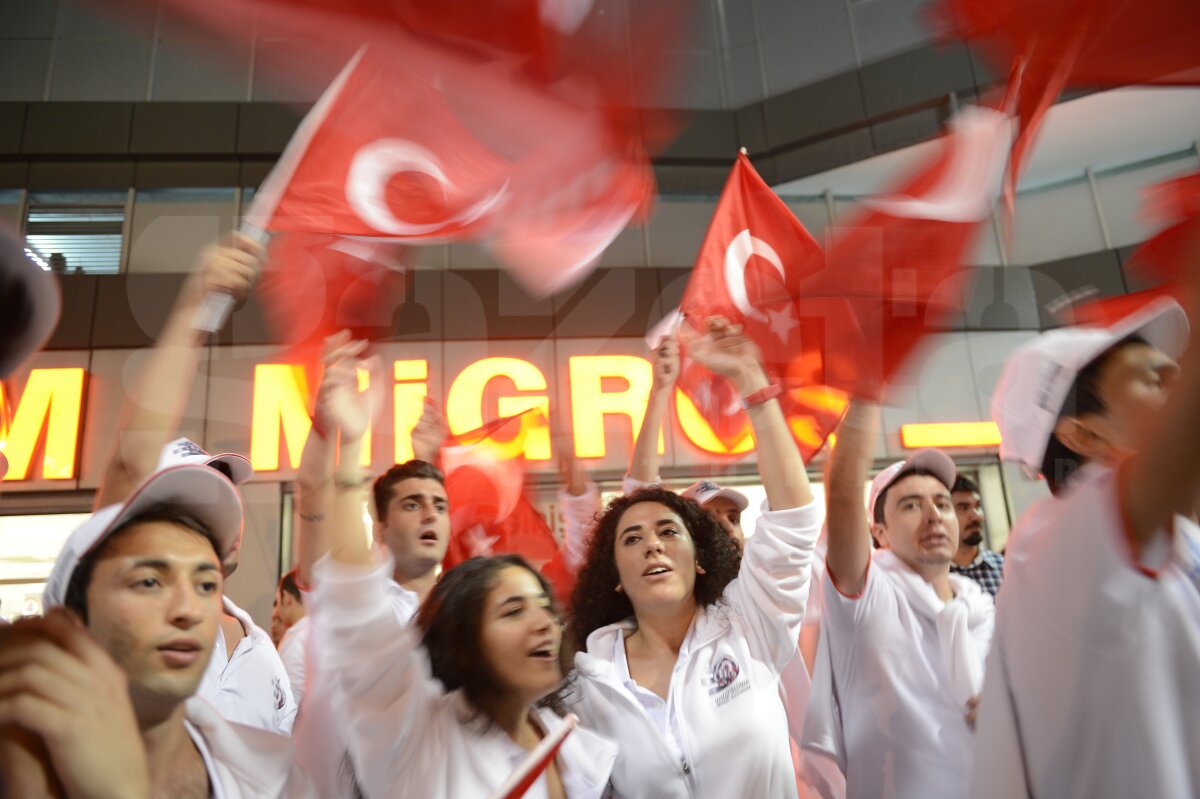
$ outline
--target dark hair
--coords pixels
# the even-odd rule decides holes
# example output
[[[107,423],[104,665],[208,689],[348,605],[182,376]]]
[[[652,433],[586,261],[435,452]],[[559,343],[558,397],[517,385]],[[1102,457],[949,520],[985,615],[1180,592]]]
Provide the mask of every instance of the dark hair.
[[[877,497],[872,512],[874,522],[878,524],[885,524],[884,510],[886,503],[886,498],[891,488],[903,479],[914,476],[929,476],[941,481],[940,477],[926,469],[914,467],[901,471]]]
[[[494,589],[499,572],[510,567],[522,567],[534,576],[549,599],[555,616],[559,614],[551,584],[520,555],[508,554],[490,557],[475,557],[467,560],[443,574],[419,609],[415,622],[423,634],[422,642],[429,656],[432,673],[443,685],[446,691],[463,690],[469,702],[490,720],[494,720],[498,697],[505,691],[484,657],[480,656],[484,609],[488,594]],[[565,711],[561,699],[561,691],[555,691],[538,702],[562,715]],[[560,665],[565,676],[568,669],[565,646],[560,646]]]
[[[738,574],[741,556],[736,545],[718,522],[695,502],[663,488],[651,487],[612,500],[598,521],[591,535],[584,564],[578,574],[571,600],[571,622],[569,627],[575,646],[585,649],[587,636],[597,629],[635,615],[633,607],[626,593],[614,590],[620,580],[615,559],[615,543],[620,517],[632,506],[647,502],[655,502],[666,506],[682,520],[694,543],[697,561],[706,572],[697,575],[694,590],[695,601],[701,606],[709,606],[720,600],[726,587]]]
[[[434,465],[425,461],[414,459],[401,464],[395,465],[375,480],[372,491],[377,521],[383,522],[387,515],[387,507],[392,498],[392,489],[395,484],[407,479],[418,478],[435,480],[444,486],[445,480],[443,473]]]
[[[958,474],[954,484],[951,489],[951,493],[979,493],[979,486],[974,480],[962,474]]]
[[[298,575],[298,569],[292,569],[281,577],[278,586],[280,593],[286,593],[292,596],[295,601],[299,602],[303,601],[297,581]]]
[[[159,522],[173,524],[191,531],[205,538],[211,544],[219,562],[220,545],[212,531],[201,521],[178,507],[167,505],[161,505],[151,508],[127,520],[109,534],[96,546],[80,559],[70,577],[63,601],[64,606],[78,614],[84,623],[88,623],[87,591],[90,585],[96,563],[111,544],[118,536],[137,525]]]
[[[1100,377],[1105,366],[1116,353],[1130,345],[1149,346],[1147,341],[1139,335],[1131,335],[1119,341],[1102,352],[1080,370],[1066,396],[1058,415],[1059,419],[1067,417],[1080,418],[1089,414],[1102,415],[1109,410],[1100,393]],[[1042,461],[1041,471],[1053,495],[1061,493],[1070,479],[1084,463],[1086,459],[1059,440],[1052,431]]]

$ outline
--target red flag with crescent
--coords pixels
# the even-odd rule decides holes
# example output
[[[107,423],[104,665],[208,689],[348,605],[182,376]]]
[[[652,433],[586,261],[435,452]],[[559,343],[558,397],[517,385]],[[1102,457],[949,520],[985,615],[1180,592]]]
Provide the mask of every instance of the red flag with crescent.
[[[766,371],[786,389],[781,401],[804,457],[812,457],[838,422],[845,406],[845,396],[823,387],[824,331],[800,318],[795,305],[801,283],[825,268],[821,246],[762,179],[744,154],[739,154],[719,200],[679,308],[695,332],[702,332],[705,318],[719,314],[740,325],[760,348]],[[749,423],[733,386],[686,358],[686,336],[678,384],[727,449],[735,446],[749,432]]]
[[[523,457],[525,438],[529,430],[545,422],[541,412],[530,410],[517,415],[494,420],[476,429],[449,439],[440,451],[451,515],[451,537],[442,566],[448,569],[472,557],[505,554],[519,554],[551,581],[557,599],[564,604],[574,586],[574,577],[565,566],[559,545],[545,517],[529,500],[524,491],[525,467]]]

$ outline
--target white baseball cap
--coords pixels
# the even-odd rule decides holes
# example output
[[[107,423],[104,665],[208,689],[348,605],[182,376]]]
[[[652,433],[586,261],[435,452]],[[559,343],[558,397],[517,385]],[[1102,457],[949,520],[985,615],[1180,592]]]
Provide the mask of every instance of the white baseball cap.
[[[957,469],[952,459],[942,450],[935,448],[925,448],[916,451],[906,459],[892,464],[877,474],[871,484],[867,506],[869,521],[875,522],[875,509],[878,499],[905,471],[920,470],[931,473],[950,490],[956,481]]]
[[[205,465],[215,468],[228,476],[235,485],[240,485],[253,476],[253,467],[245,457],[232,453],[226,453],[211,455],[190,439],[182,437],[167,444],[162,451],[157,467],[160,471],[171,466],[188,464],[195,465]]]
[[[240,545],[243,527],[243,507],[239,493],[231,482],[217,470],[203,465],[177,465],[157,472],[140,485],[124,503],[110,505],[95,512],[69,536],[56,560],[44,589],[43,604],[47,608],[64,603],[69,583],[81,559],[94,550],[110,535],[130,519],[160,506],[168,506],[185,511],[202,523],[212,532],[219,546],[218,556],[222,561]]]
[[[0,225],[0,377],[4,377],[14,372],[45,343],[56,327],[61,309],[61,298],[58,283],[54,275],[39,266],[27,257],[24,243],[10,230]]]
[[[733,489],[723,487],[710,480],[702,479],[680,492],[681,496],[691,499],[702,506],[719,497],[727,498],[734,503],[740,513],[748,507],[749,501],[743,494]]]
[[[1002,459],[1018,462],[1033,474],[1039,473],[1046,450],[1065,401],[1080,371],[1108,349],[1129,336],[1138,335],[1173,359],[1181,356],[1186,346],[1189,328],[1186,314],[1176,301],[1161,297],[1109,327],[1090,326],[1068,327],[1045,332],[1016,350],[1009,358],[992,397],[991,414],[1000,429],[1002,439],[1000,453]]]

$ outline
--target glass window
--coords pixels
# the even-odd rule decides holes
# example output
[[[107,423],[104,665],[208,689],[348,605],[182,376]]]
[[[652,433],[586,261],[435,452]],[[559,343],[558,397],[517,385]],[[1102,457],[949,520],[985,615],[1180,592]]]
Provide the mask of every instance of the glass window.
[[[120,272],[125,220],[126,196],[124,192],[47,192],[31,194],[25,218],[25,235],[30,256],[44,267],[61,274],[83,273],[92,274],[114,274]]]
[[[11,621],[25,615],[36,615],[42,612],[41,598],[45,582],[66,539],[91,514],[85,513],[68,513],[47,515],[16,515],[0,516],[0,617]]]

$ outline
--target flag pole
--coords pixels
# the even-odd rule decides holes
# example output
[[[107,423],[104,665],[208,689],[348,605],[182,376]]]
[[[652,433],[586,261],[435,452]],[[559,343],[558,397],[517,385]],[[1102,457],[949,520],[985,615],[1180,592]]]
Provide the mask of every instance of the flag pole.
[[[329,113],[343,86],[362,59],[367,49],[365,45],[357,51],[331,83],[301,122],[276,164],[263,182],[250,204],[239,227],[240,232],[262,246],[266,246],[269,236],[263,226],[269,222],[283,192],[313,136]],[[222,329],[233,309],[234,301],[230,295],[219,292],[209,292],[205,296],[193,320],[193,328],[210,334]]]

